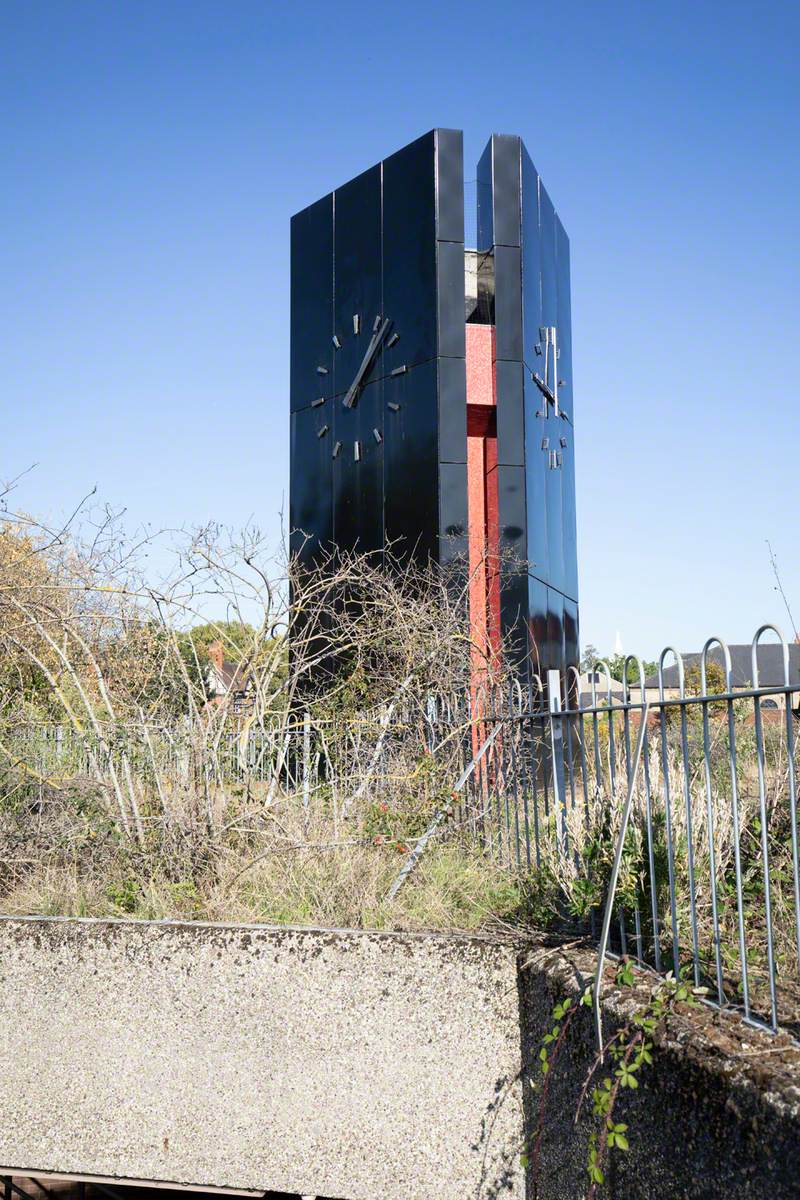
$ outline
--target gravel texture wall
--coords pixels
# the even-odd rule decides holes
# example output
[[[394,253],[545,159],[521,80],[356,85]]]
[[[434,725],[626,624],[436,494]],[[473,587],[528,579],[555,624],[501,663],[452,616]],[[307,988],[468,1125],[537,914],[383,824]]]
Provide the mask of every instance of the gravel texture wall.
[[[654,1063],[641,1074],[638,1089],[621,1091],[614,1121],[628,1123],[629,1153],[612,1152],[606,1183],[599,1196],[613,1200],[784,1200],[800,1197],[800,1048],[785,1032],[774,1037],[747,1025],[735,1014],[702,1005],[679,1008],[655,1033]],[[577,1101],[595,1056],[595,1033],[590,1010],[582,1008],[550,1073],[538,1179],[528,1181],[529,1194],[540,1200],[574,1200],[585,1195],[589,1183],[586,1167],[588,1136],[594,1127],[588,1103],[576,1123]],[[591,950],[575,946],[558,951],[537,946],[520,952],[521,1022],[524,1062],[535,1066],[529,1077],[536,1080],[536,1061],[543,1036],[553,1027],[552,1009],[565,995],[574,995],[592,980],[597,960]],[[607,969],[604,993],[604,1037],[608,1037],[647,1006],[656,979],[641,972],[633,988],[615,988],[613,968]],[[527,1123],[531,1138],[540,1118],[538,1094],[526,1081]]]
[[[524,1180],[518,1164],[522,1130],[517,948],[511,943],[462,937],[88,920],[3,918],[0,926],[0,1166],[26,1173],[49,1171],[289,1192],[357,1200],[461,1199],[502,1189],[504,1195],[524,1196]]]
[[[361,1200],[492,1200],[497,1197],[576,1200],[586,1195],[587,1107],[575,1122],[576,1102],[594,1054],[591,1014],[583,1008],[550,1075],[538,1176],[523,1173],[519,1151],[534,1138],[539,1119],[538,1052],[555,1003],[591,979],[595,956],[586,948],[549,949],[530,940],[191,924],[0,918],[0,1167],[23,1175],[40,1171]],[[621,1102],[615,1118],[629,1124],[630,1153],[614,1153],[603,1196],[620,1200],[786,1200],[800,1196],[800,1048],[786,1035],[773,1038],[703,1006],[673,1014],[656,1037],[655,1063]],[[615,990],[612,971],[606,987],[605,1020],[608,1033],[645,1004],[654,980],[643,975],[633,989]]]

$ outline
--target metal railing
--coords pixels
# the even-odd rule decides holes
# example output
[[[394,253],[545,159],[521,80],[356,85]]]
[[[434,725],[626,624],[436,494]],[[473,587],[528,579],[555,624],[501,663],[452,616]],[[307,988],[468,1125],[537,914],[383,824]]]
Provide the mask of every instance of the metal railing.
[[[710,638],[690,668],[671,646],[661,653],[656,676],[646,681],[642,661],[629,655],[619,681],[613,680],[607,663],[595,664],[589,690],[582,693],[578,671],[534,680],[526,693],[515,683],[504,693],[473,697],[474,723],[481,745],[492,731],[496,734],[459,795],[455,821],[470,826],[491,853],[528,879],[536,921],[598,937],[626,793],[632,784],[633,805],[622,847],[612,948],[653,967],[691,980],[716,1005],[738,1007],[749,1022],[800,1029],[800,873],[798,851],[796,726],[800,681],[791,682],[789,646],[777,628],[765,624],[750,645],[748,680],[736,682],[729,648],[721,638]],[[781,678],[763,685],[758,664],[766,633],[778,637]],[[643,722],[645,726],[638,772],[632,748]]]

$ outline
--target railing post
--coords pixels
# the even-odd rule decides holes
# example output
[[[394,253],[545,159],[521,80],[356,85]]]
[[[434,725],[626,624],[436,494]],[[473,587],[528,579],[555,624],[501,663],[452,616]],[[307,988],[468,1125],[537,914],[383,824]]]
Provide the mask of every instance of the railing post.
[[[559,670],[548,670],[547,679],[550,737],[552,761],[552,774],[554,793],[554,813],[560,809],[561,813],[561,835],[559,839],[562,853],[566,852],[568,845],[564,749],[564,736],[561,697],[561,678]]]
[[[310,727],[310,713],[305,711],[303,721],[303,761],[302,790],[304,815],[306,823],[308,822],[310,803],[310,754],[311,750]]]

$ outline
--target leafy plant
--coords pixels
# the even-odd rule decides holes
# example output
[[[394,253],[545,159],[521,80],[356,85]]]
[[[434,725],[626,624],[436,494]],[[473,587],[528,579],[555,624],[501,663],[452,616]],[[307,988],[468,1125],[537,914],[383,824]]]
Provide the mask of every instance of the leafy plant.
[[[576,1124],[588,1095],[594,1124],[587,1141],[586,1170],[588,1178],[586,1200],[595,1200],[598,1189],[605,1182],[609,1153],[614,1150],[624,1153],[630,1151],[630,1132],[628,1123],[616,1119],[616,1108],[621,1093],[638,1089],[641,1071],[654,1066],[653,1039],[656,1030],[678,1003],[694,1004],[697,990],[670,974],[652,990],[648,1003],[611,1036],[592,1061],[577,1100],[575,1119]],[[565,1046],[570,1028],[581,1006],[592,1006],[592,989],[587,987],[581,994],[562,999],[552,1011],[553,1024],[543,1038],[538,1054],[538,1070],[543,1079],[540,1087],[537,1128],[530,1148],[526,1147],[521,1157],[522,1166],[531,1170],[535,1190],[538,1185],[545,1116],[549,1087],[549,1076]],[[619,988],[632,988],[637,981],[631,961],[624,958],[620,962],[614,978]],[[592,1086],[596,1074],[605,1067],[607,1072]]]

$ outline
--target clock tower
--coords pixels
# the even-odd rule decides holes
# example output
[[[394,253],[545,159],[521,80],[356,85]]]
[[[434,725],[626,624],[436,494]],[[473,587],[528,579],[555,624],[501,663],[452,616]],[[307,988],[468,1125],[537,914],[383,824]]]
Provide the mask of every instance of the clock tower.
[[[477,167],[477,229],[469,231],[465,250],[463,142],[461,131],[435,129],[296,214],[291,223],[291,550],[311,566],[326,547],[374,552],[391,543],[394,555],[469,567],[473,636],[489,645],[500,630],[537,673],[578,662],[576,558],[568,239],[520,138],[493,135]]]

